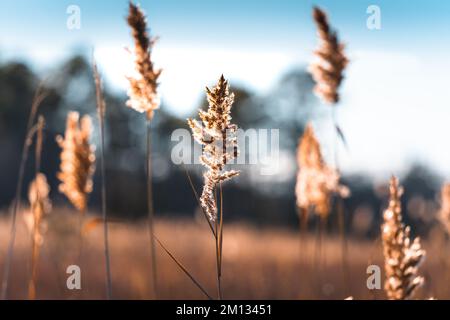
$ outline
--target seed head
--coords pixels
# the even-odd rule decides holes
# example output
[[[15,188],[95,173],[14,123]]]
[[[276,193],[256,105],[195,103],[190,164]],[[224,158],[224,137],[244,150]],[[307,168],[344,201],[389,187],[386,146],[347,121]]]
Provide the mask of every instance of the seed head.
[[[223,169],[229,162],[237,157],[238,153],[237,136],[236,138],[237,126],[231,123],[231,109],[234,99],[234,94],[229,92],[229,86],[222,74],[217,84],[212,90],[206,87],[207,98],[209,106],[207,111],[199,110],[199,116],[202,122],[192,119],[188,119],[188,123],[192,130],[194,139],[203,146],[203,151],[199,161],[208,169],[204,174],[204,186],[200,201],[203,208],[211,220],[214,221],[217,215],[217,207],[214,192],[216,185],[238,175],[239,171]]]
[[[154,111],[159,108],[160,102],[157,90],[158,86],[158,79],[162,70],[155,68],[152,59],[152,48],[156,40],[150,37],[147,31],[147,25],[145,15],[138,6],[130,2],[129,7],[129,13],[127,19],[128,24],[131,28],[134,41],[134,59],[135,71],[133,75],[128,77],[130,86],[128,92],[129,99],[126,105],[139,112],[145,112],[148,120],[153,119]]]
[[[85,114],[79,121],[79,114],[76,112],[70,112],[67,117],[65,136],[58,136],[57,141],[62,150],[60,157],[61,161],[60,167],[60,171],[57,176],[61,183],[59,186],[59,191],[64,194],[70,201],[80,212],[84,212],[86,208],[88,195],[92,192],[93,186],[92,176],[95,170],[95,149],[89,142],[92,129],[91,118]]]
[[[348,60],[344,53],[344,45],[339,42],[337,34],[329,25],[327,17],[324,11],[319,8],[315,7],[313,11],[313,17],[317,27],[319,42],[319,47],[314,53],[317,59],[311,64],[309,69],[316,83],[314,91],[324,102],[331,104],[336,104],[339,100],[339,96],[338,89],[343,79],[343,72],[348,63]]]
[[[384,222],[381,228],[382,236],[386,278],[385,283],[385,291],[389,299],[396,300],[403,300],[408,299],[413,295],[417,288],[423,284],[424,278],[418,275],[418,268],[423,261],[425,256],[425,251],[421,246],[419,237],[411,241],[410,236],[410,228],[404,226],[402,220],[401,201],[400,201],[402,190],[398,183],[398,179],[393,176],[390,181],[390,199],[388,208],[383,212]]]

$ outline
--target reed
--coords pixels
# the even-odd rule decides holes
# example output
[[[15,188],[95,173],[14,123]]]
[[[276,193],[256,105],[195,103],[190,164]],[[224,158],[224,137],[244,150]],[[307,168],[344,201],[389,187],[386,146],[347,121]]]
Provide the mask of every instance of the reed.
[[[199,199],[202,207],[205,211],[209,219],[214,225],[214,232],[216,251],[217,279],[218,298],[222,299],[221,281],[222,267],[223,223],[223,198],[222,183],[238,175],[240,171],[232,170],[226,170],[226,165],[236,158],[238,154],[238,149],[236,133],[237,131],[237,126],[231,123],[231,108],[234,101],[234,94],[229,92],[229,84],[222,75],[217,84],[212,90],[206,87],[207,99],[209,106],[207,111],[200,110],[199,115],[201,122],[194,119],[188,119],[188,123],[192,131],[194,139],[203,147],[202,154],[200,157],[200,162],[207,170],[204,174],[204,184],[202,193]],[[220,208],[217,204],[217,189],[219,189],[220,199]]]
[[[158,298],[157,273],[156,251],[154,235],[154,212],[153,201],[152,178],[151,147],[151,122],[153,118],[155,110],[159,109],[160,103],[158,92],[158,79],[162,71],[161,69],[155,69],[152,57],[152,48],[157,38],[151,38],[147,30],[147,24],[145,16],[141,9],[130,1],[127,22],[131,29],[134,42],[134,49],[133,51],[135,68],[133,74],[128,77],[130,86],[128,92],[128,97],[127,106],[139,112],[146,114],[147,137],[146,163],[147,181],[148,230],[149,234],[151,251],[152,271],[152,284],[154,296]]]
[[[102,81],[96,65],[95,60],[93,60],[93,74],[96,92],[97,114],[100,127],[100,144],[101,148],[100,153],[101,177],[101,188],[103,228],[104,242],[105,269],[106,279],[106,294],[108,300],[112,299],[112,283],[111,276],[110,257],[109,248],[108,225],[107,213],[106,194],[106,185],[105,162],[105,122],[106,104],[103,95]]]
[[[45,119],[41,116],[39,116],[36,129],[35,158],[36,169],[35,178],[29,185],[28,198],[30,205],[30,209],[25,216],[25,221],[31,235],[32,242],[31,265],[31,275],[28,287],[28,298],[33,301],[36,297],[36,285],[38,274],[38,264],[40,252],[40,247],[43,242],[43,229],[42,225],[45,216],[51,212],[51,203],[49,199],[50,187],[47,182],[46,176],[40,172],[40,168],[43,140],[43,132],[45,124]]]
[[[80,213],[84,216],[87,206],[88,197],[93,189],[93,183],[92,179],[95,169],[95,148],[90,142],[92,128],[91,119],[87,114],[80,119],[79,112],[68,112],[65,132],[64,136],[57,136],[56,140],[62,150],[60,156],[60,170],[56,176],[60,180],[59,191],[67,197],[67,198]]]
[[[338,89],[343,79],[343,72],[348,64],[348,60],[344,52],[345,45],[340,42],[336,31],[332,29],[328,22],[328,18],[325,12],[316,6],[313,10],[313,18],[316,24],[319,42],[319,46],[314,53],[316,58],[311,64],[309,69],[316,83],[314,91],[324,102],[331,105],[335,105],[339,100],[339,96]]]
[[[330,212],[331,202],[332,195],[338,195],[345,198],[349,196],[350,191],[347,187],[340,184],[340,176],[337,170],[327,165],[323,158],[320,144],[315,135],[312,124],[308,124],[299,142],[297,153],[298,172],[295,189],[297,205],[301,210],[301,212],[310,212],[311,210],[321,217],[321,219],[326,219]]]
[[[32,243],[31,264],[31,275],[28,287],[28,298],[33,301],[36,297],[36,285],[38,274],[38,264],[40,252],[40,248],[43,242],[43,220],[47,214],[49,214],[51,210],[51,203],[48,197],[49,196],[50,188],[47,182],[46,176],[42,173],[38,173],[35,178],[30,184],[29,188],[28,197],[30,204],[30,211],[25,217],[27,226],[31,234]]]
[[[344,78],[343,74],[349,62],[348,58],[344,52],[345,46],[339,40],[337,32],[331,27],[326,14],[322,9],[314,6],[313,13],[313,19],[317,28],[317,34],[319,42],[318,46],[314,53],[315,58],[310,65],[309,69],[316,83],[314,91],[319,98],[325,103],[332,106],[331,111],[331,116],[333,124],[335,128],[334,139],[334,165],[339,173],[339,161],[338,156],[339,138],[346,145],[346,141],[343,132],[337,121],[337,105],[340,99],[339,88]],[[344,280],[345,287],[349,277],[348,271],[347,242],[345,226],[345,210],[342,197],[336,198],[336,205],[341,242],[342,252],[342,261]]]
[[[403,191],[398,182],[397,178],[393,176],[390,181],[390,195],[389,206],[383,213],[384,222],[381,228],[385,266],[386,279],[384,288],[388,298],[392,300],[403,300],[411,298],[419,287],[423,285],[424,281],[423,277],[419,275],[419,268],[425,257],[425,251],[421,246],[419,237],[411,241],[410,234],[410,228],[405,226],[402,221],[401,196]]]
[[[2,301],[3,300],[7,299],[9,283],[10,271],[12,261],[14,253],[14,247],[16,236],[17,213],[19,212],[21,196],[25,171],[25,167],[28,157],[29,149],[32,143],[32,140],[37,128],[35,122],[39,108],[46,97],[47,97],[48,93],[44,88],[44,83],[41,83],[38,87],[33,98],[26,129],[26,134],[23,145],[21,154],[21,158],[19,166],[18,180],[15,192],[15,195],[13,203],[11,228],[7,251],[4,264],[2,281],[1,294]]]

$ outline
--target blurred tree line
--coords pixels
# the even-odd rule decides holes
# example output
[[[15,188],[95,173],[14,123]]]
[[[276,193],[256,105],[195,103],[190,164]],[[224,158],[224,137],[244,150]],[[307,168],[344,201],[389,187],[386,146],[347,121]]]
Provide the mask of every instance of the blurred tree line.
[[[232,86],[236,97],[232,114],[234,121],[242,128],[280,128],[280,149],[287,155],[293,169],[288,176],[281,179],[270,177],[266,180],[252,179],[252,172],[248,173],[244,170],[239,178],[226,184],[224,188],[226,219],[250,221],[258,225],[281,225],[297,228],[298,222],[295,206],[294,188],[295,182],[295,153],[298,140],[307,121],[320,116],[317,99],[312,95],[313,81],[303,67],[286,73],[269,93],[260,95],[243,88]],[[106,160],[108,207],[111,214],[132,219],[146,215],[145,158],[145,117],[125,106],[126,94],[117,94],[105,87],[104,92],[107,106],[106,123]],[[93,144],[99,143],[95,101],[95,90],[90,62],[81,55],[69,59],[56,69],[52,75],[44,79],[44,84],[49,93],[40,110],[47,122],[43,152],[42,170],[48,177],[52,190],[52,199],[56,205],[68,205],[64,197],[57,192],[58,186],[57,175],[60,150],[55,141],[56,135],[64,133],[66,115],[69,109],[92,115],[96,129],[93,135]],[[26,63],[8,62],[0,66],[0,208],[8,208],[13,198],[17,180],[21,149],[25,134],[27,119],[35,90],[42,80]],[[178,166],[171,162],[172,132],[179,128],[188,128],[185,119],[167,112],[164,103],[154,118],[153,151],[155,207],[159,216],[192,215],[198,214],[198,205],[186,175],[185,168],[190,171],[198,193],[202,190],[201,165]],[[345,200],[346,218],[346,229],[353,229],[355,236],[374,236],[378,234],[382,211],[387,199],[387,189],[377,188],[368,175],[343,176],[343,181],[352,191],[352,196]],[[432,221],[432,216],[436,210],[436,196],[442,180],[423,165],[416,164],[401,179],[406,192],[403,198],[404,208],[408,208],[412,213],[405,218],[407,223],[417,224],[421,233],[427,231]],[[90,199],[90,210],[98,210],[101,188],[95,187]],[[28,161],[25,182],[26,187],[31,180],[33,173],[33,156]],[[336,213],[332,212],[330,219],[330,228],[335,230]],[[94,186],[98,186],[100,182],[97,170],[94,180]],[[198,106],[206,108],[206,100]],[[25,187],[22,194],[24,200],[27,192]]]

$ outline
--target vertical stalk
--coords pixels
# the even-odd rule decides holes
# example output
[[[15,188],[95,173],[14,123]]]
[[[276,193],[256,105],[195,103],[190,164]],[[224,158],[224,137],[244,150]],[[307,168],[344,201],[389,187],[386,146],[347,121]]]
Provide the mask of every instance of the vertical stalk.
[[[307,255],[307,242],[308,210],[306,209],[297,207],[297,215],[299,219],[299,264],[300,262],[299,268],[300,272],[298,273],[301,275],[307,274],[307,264],[308,260]],[[301,286],[299,286],[300,295],[301,293]],[[300,283],[301,281],[303,279],[300,279]],[[304,259],[301,258],[304,257]]]
[[[221,183],[220,186],[220,204],[219,213],[214,222],[214,227],[216,236],[215,237],[216,258],[217,286],[217,291],[218,299],[222,301],[221,278],[221,260],[222,252],[221,254],[222,242],[222,231],[223,227],[222,220],[222,216],[223,212],[222,208],[222,194]],[[215,200],[217,204],[217,194],[217,188],[215,191]]]
[[[7,299],[9,280],[10,268],[13,257],[15,240],[16,236],[16,221],[17,213],[19,209],[20,195],[22,189],[24,176],[25,166],[28,156],[28,144],[27,140],[24,144],[22,152],[22,157],[19,170],[19,176],[13,205],[12,220],[11,226],[10,237],[8,245],[7,255],[6,255],[3,273],[2,284],[1,296],[3,300]]]
[[[154,213],[153,200],[152,179],[151,156],[151,121],[147,118],[147,148],[146,152],[147,174],[147,194],[148,224],[148,228],[150,239],[151,253],[152,275],[152,287],[154,296],[157,300],[158,296],[157,275],[157,267],[155,247],[154,232]]]
[[[102,93],[102,83],[94,58],[93,59],[93,69],[96,92],[97,108],[97,113],[100,126],[101,148],[101,187],[102,209],[103,228],[104,238],[104,248],[106,279],[106,294],[109,301],[112,297],[112,286],[109,248],[108,225],[107,215],[106,194],[105,152],[105,136],[104,121],[106,109],[106,105]]]
[[[20,205],[20,198],[23,184],[25,169],[25,165],[27,160],[31,137],[33,133],[31,132],[36,116],[36,114],[40,105],[46,96],[46,94],[43,90],[43,83],[41,83],[38,88],[34,96],[28,121],[26,131],[26,135],[22,150],[22,154],[19,169],[18,183],[17,184],[13,206],[12,218],[10,235],[6,257],[3,272],[1,295],[2,301],[7,298],[9,282],[9,278],[11,263],[13,258],[16,233],[16,227],[17,215]]]
[[[106,270],[106,294],[108,300],[112,299],[112,284],[110,262],[109,244],[108,229],[107,211],[106,204],[106,185],[105,162],[105,156],[104,152],[105,144],[104,121],[104,115],[99,108],[99,117],[101,136],[101,173],[102,185],[101,189],[102,199],[102,215],[103,221],[104,243],[105,266]]]
[[[337,205],[337,209],[338,221],[341,244],[341,255],[343,274],[343,282],[345,293],[345,295],[348,295],[349,275],[348,267],[347,246],[347,239],[345,227],[345,213],[343,205],[343,199],[339,196],[336,203]],[[338,149],[339,137],[336,110],[335,104],[332,108],[332,120],[334,128],[335,135],[334,148],[334,159],[336,170],[340,173],[339,167],[338,154]]]
[[[39,230],[40,221],[38,221],[36,216],[34,216],[34,223],[33,227],[32,240],[32,250],[31,263],[32,267],[31,276],[29,281],[28,292],[28,296],[29,300],[34,300],[36,297],[36,284],[38,272],[38,263],[40,251],[39,245],[36,241],[36,236]],[[36,141],[35,150],[35,177],[36,179],[40,171],[43,139],[43,132],[45,120],[42,116],[39,116],[37,127]],[[40,198],[39,192],[39,188],[36,188],[37,198]],[[31,208],[33,216],[36,208]]]
[[[322,251],[324,234],[326,225],[326,218],[321,215],[317,221],[316,230],[316,238],[314,264],[315,268],[317,268],[316,272],[317,276],[317,290],[318,298],[320,299],[322,292],[322,279],[321,275],[323,271],[323,267],[322,262],[323,262],[322,257],[323,252]]]

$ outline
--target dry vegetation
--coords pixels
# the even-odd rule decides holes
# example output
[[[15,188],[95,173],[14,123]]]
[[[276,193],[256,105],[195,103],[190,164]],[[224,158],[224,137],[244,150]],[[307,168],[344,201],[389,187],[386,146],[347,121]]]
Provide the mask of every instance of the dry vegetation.
[[[369,264],[383,265],[381,241],[350,241],[349,246],[351,281],[344,286],[343,280],[339,240],[333,237],[326,238],[323,248],[324,258],[320,267],[315,264],[315,241],[313,235],[309,236],[299,259],[299,245],[297,233],[283,230],[259,230],[244,225],[229,225],[224,228],[225,237],[223,253],[223,298],[248,299],[343,299],[351,294],[356,299],[386,299],[383,290],[369,291],[366,286],[366,269]],[[67,266],[78,261],[78,220],[75,212],[57,209],[48,217],[47,232],[41,251],[36,295],[38,299],[105,299],[105,290],[102,230],[100,226],[86,231],[82,264],[82,290],[69,291],[65,286]],[[133,299],[152,298],[149,268],[150,258],[148,247],[148,235],[145,223],[118,223],[110,223],[111,266],[114,288],[114,298]],[[209,229],[204,221],[198,222],[190,220],[169,221],[161,220],[156,223],[156,233],[163,242],[192,273],[212,295],[216,289],[214,243]],[[160,299],[204,299],[205,297],[162,250],[158,249],[157,254]],[[440,232],[436,232],[438,239],[433,239],[434,246],[425,245],[428,255],[422,273],[426,279],[426,285],[418,291],[417,298],[425,298],[433,295],[436,299],[450,296],[450,290],[444,280],[434,281],[432,279],[446,279],[449,275],[442,258]],[[31,269],[30,250],[30,235],[20,215],[14,267],[10,284],[10,297],[20,299],[27,298],[27,283]],[[9,224],[6,220],[0,222],[0,255],[4,256]]]
[[[131,28],[134,46],[135,73],[128,78],[130,83],[128,106],[146,115],[147,129],[147,186],[148,220],[134,223],[113,221],[107,218],[103,148],[104,144],[103,121],[106,110],[100,77],[94,62],[94,74],[100,130],[102,189],[102,217],[92,218],[87,207],[88,197],[93,189],[92,177],[96,166],[95,150],[91,138],[92,125],[89,117],[73,112],[68,113],[65,136],[57,139],[62,150],[59,177],[61,183],[59,189],[79,213],[57,207],[50,212],[49,187],[37,164],[35,179],[29,187],[29,204],[23,204],[21,212],[18,205],[23,181],[23,170],[32,140],[36,136],[36,163],[46,154],[42,149],[43,117],[34,125],[41,99],[38,93],[32,108],[11,219],[0,222],[0,254],[3,277],[2,298],[77,299],[115,298],[120,299],[189,299],[210,297],[240,299],[343,299],[349,296],[359,299],[449,298],[450,290],[446,284],[450,275],[448,247],[444,229],[449,227],[449,185],[443,187],[440,219],[444,227],[436,230],[428,243],[410,237],[410,228],[403,224],[399,182],[394,176],[390,185],[390,201],[384,213],[384,222],[377,241],[347,241],[344,229],[340,228],[340,237],[327,234],[325,221],[332,209],[332,205],[350,194],[350,190],[340,184],[340,175],[336,153],[334,167],[324,162],[320,142],[316,139],[312,126],[308,125],[299,143],[296,194],[301,219],[304,224],[312,212],[322,219],[319,235],[286,231],[273,229],[259,230],[243,225],[224,225],[222,183],[238,175],[238,171],[228,170],[227,166],[238,154],[236,134],[237,124],[233,124],[230,117],[234,96],[227,81],[222,75],[214,89],[206,89],[208,109],[199,111],[200,121],[188,119],[195,141],[202,145],[201,163],[206,168],[201,196],[196,195],[204,214],[204,221],[180,220],[154,220],[151,165],[151,122],[160,103],[157,90],[161,70],[154,67],[151,52],[155,40],[148,33],[145,14],[131,2],[127,22]],[[335,31],[330,27],[326,14],[314,7],[313,16],[318,30],[319,46],[315,53],[317,60],[311,64],[311,72],[316,82],[316,92],[324,102],[331,104],[336,136],[344,139],[335,117],[340,87],[348,61]],[[368,290],[366,269],[372,264],[385,267],[384,290]],[[82,290],[69,291],[66,286],[66,267],[78,264],[82,271]],[[427,263],[420,267],[426,253]]]

